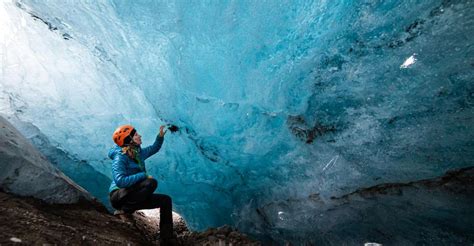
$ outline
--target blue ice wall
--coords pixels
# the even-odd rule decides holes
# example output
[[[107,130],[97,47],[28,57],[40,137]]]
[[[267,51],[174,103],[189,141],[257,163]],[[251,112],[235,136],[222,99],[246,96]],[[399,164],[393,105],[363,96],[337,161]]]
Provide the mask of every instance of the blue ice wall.
[[[55,95],[42,94],[48,105],[27,103],[36,99],[30,87],[7,83],[2,90],[14,103],[2,111],[34,124],[60,148],[78,158],[85,160],[101,172],[110,176],[105,154],[111,145],[110,135],[118,124],[133,123],[144,136],[145,143],[151,143],[161,124],[173,124],[180,130],[168,134],[161,152],[150,160],[148,169],[159,181],[159,192],[171,194],[176,208],[195,230],[228,223],[255,235],[279,235],[298,231],[306,225],[297,219],[301,213],[310,215],[317,206],[292,202],[316,197],[322,201],[349,193],[359,188],[385,183],[404,182],[438,176],[449,170],[473,165],[474,155],[474,106],[474,3],[468,0],[398,1],[150,1],[44,1],[26,0],[16,2],[16,8],[24,12],[31,42],[44,44],[40,51],[33,45],[29,46],[41,64],[53,60],[65,60],[68,65],[43,66],[50,79],[41,80],[45,84],[54,83]],[[38,65],[21,65],[21,72],[27,75]],[[23,85],[38,78],[33,77],[20,80]],[[8,65],[13,55],[5,52]],[[46,113],[56,117],[38,117]],[[281,221],[277,226],[267,221]],[[77,126],[81,131],[70,131]],[[16,68],[7,66],[14,73]],[[21,112],[15,110],[20,104]]]

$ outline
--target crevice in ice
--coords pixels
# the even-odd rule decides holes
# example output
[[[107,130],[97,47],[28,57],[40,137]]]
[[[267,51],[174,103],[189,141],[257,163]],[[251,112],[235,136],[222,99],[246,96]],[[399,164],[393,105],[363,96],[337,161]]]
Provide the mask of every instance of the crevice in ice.
[[[422,31],[425,20],[421,19],[417,19],[407,27],[405,29],[405,33],[403,33],[404,38],[400,38],[391,42],[387,45],[388,48],[392,48],[393,49],[398,48],[413,40],[422,34]]]
[[[178,132],[180,129],[178,126],[171,124],[166,125],[168,126],[168,130],[170,130],[172,132]]]
[[[15,3],[16,6],[27,13],[36,21],[40,21],[46,25],[51,32],[59,34],[64,40],[69,40],[74,39],[74,35],[67,32],[68,31],[75,33],[67,24],[57,17],[44,17],[40,14],[31,9],[26,5],[21,3],[21,0],[17,0]],[[78,37],[77,41],[85,46],[90,50],[93,55],[97,57],[102,61],[111,63],[114,67],[118,68],[117,62],[113,60],[101,43],[95,43],[91,44],[84,40]]]
[[[373,39],[365,40],[361,39],[361,37],[356,38],[353,46],[349,48],[348,53],[353,53],[361,57],[372,53],[367,50],[376,49],[383,49],[386,47],[392,49],[400,48],[408,43],[413,41],[420,36],[425,32],[428,25],[435,25],[437,20],[435,19],[445,13],[447,9],[452,8],[457,4],[463,3],[468,1],[459,0],[461,1],[444,0],[438,7],[433,8],[425,18],[418,18],[406,26],[402,32],[387,40],[386,38],[382,37],[379,39],[371,40]]]
[[[212,162],[212,163],[221,164],[231,169],[239,179],[242,184],[244,184],[246,180],[242,172],[237,169],[237,167],[233,166],[230,161],[224,159],[219,152],[219,148],[199,138],[194,130],[188,127],[184,127],[186,134],[188,134],[188,137],[196,147],[202,155],[204,157]],[[176,127],[178,126],[172,125]]]
[[[304,116],[300,115],[294,116],[290,115],[287,119],[287,124],[292,134],[299,138],[302,141],[306,142],[307,144],[311,144],[316,138],[327,134],[336,132],[335,126],[329,125],[324,125],[317,121],[311,126],[305,119]],[[330,141],[336,141],[334,140],[327,140]]]
[[[11,110],[14,112],[11,112],[15,115],[23,114],[25,110],[29,109],[28,108],[28,104],[17,94],[12,92],[4,92],[5,96],[9,98],[7,100]]]
[[[366,198],[382,195],[403,195],[403,189],[409,188],[413,188],[417,189],[422,188],[428,188],[442,187],[451,192],[458,193],[463,193],[467,192],[474,187],[474,166],[468,167],[449,171],[444,175],[438,178],[421,180],[404,183],[386,183],[366,188],[360,188],[355,191],[339,197],[331,197],[332,200],[347,200],[354,196],[360,196]]]
[[[423,34],[423,30],[428,23],[433,24],[437,21],[433,19],[443,14],[447,8],[451,8],[458,3],[465,2],[467,1],[462,1],[444,0],[439,6],[430,11],[429,15],[425,19],[419,18],[414,21],[405,28],[404,32],[399,39],[391,41],[387,46],[389,48],[398,48],[414,40],[422,34]],[[381,48],[380,46],[376,48]]]
[[[49,30],[58,34],[61,35],[64,40],[69,40],[74,38],[69,34],[63,31],[59,30],[59,28],[51,23],[51,22],[46,20],[46,18],[40,17],[40,15],[32,11],[27,9],[20,1],[16,1],[16,6],[21,9],[28,13],[35,21],[40,21],[46,25],[47,25]],[[61,22],[58,20],[57,20],[57,21]]]

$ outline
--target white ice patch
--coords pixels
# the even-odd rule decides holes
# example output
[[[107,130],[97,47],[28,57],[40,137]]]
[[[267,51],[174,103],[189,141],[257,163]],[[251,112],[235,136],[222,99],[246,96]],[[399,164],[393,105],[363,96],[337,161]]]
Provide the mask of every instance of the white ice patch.
[[[399,67],[402,69],[408,68],[410,66],[414,64],[417,60],[415,56],[416,56],[416,53],[413,54],[413,55],[406,59],[402,65]]]
[[[284,220],[284,212],[280,211],[278,213],[278,217],[280,220]]]
[[[339,155],[337,155],[333,157],[325,166],[322,171],[324,172],[325,170],[336,163],[339,157]]]

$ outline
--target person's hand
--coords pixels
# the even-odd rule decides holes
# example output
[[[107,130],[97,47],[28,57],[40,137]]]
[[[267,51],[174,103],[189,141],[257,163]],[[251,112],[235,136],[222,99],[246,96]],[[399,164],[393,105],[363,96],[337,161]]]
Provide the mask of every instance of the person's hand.
[[[160,137],[164,137],[165,133],[166,135],[167,130],[165,130],[165,125],[163,125],[160,127],[160,131],[159,135]]]
[[[148,179],[152,179],[154,178],[150,175],[148,175],[147,177]]]

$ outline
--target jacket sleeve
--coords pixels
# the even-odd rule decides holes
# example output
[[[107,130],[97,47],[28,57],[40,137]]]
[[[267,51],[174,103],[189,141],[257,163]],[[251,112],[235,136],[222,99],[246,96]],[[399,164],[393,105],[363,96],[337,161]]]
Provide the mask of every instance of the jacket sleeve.
[[[128,175],[126,174],[125,161],[120,155],[121,154],[117,154],[114,159],[112,163],[112,173],[115,184],[120,188],[124,188],[129,187],[138,182],[147,178],[145,172],[140,172],[132,175]]]
[[[140,154],[143,159],[144,160],[148,158],[159,151],[163,143],[164,139],[164,137],[160,137],[158,134],[157,136],[154,143],[152,145],[141,149],[141,153]]]

